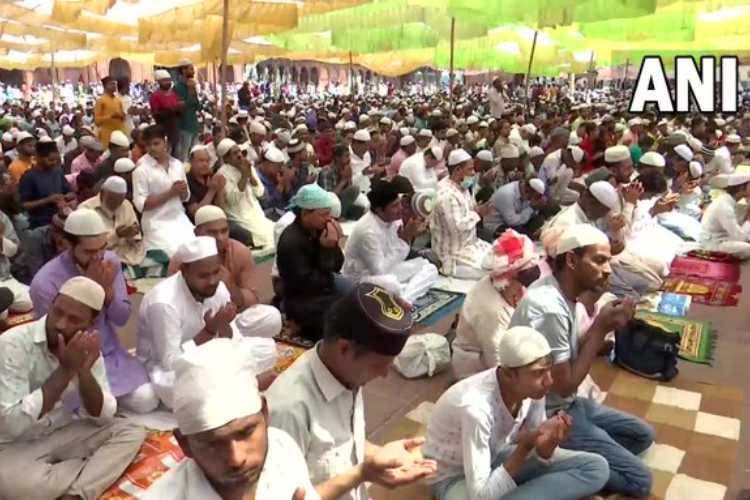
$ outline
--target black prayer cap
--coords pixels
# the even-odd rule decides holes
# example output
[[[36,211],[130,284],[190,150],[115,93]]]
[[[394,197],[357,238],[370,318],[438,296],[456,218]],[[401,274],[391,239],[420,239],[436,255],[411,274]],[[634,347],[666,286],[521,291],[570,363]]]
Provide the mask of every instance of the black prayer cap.
[[[386,356],[396,356],[401,352],[412,330],[414,319],[410,310],[402,306],[391,293],[376,285],[369,283],[359,283],[352,292],[340,299],[329,309],[325,323],[325,337],[351,340],[371,351]]]
[[[374,181],[368,194],[368,198],[371,204],[372,209],[383,208],[397,199],[400,195],[400,191],[396,185],[390,182],[382,180]]]

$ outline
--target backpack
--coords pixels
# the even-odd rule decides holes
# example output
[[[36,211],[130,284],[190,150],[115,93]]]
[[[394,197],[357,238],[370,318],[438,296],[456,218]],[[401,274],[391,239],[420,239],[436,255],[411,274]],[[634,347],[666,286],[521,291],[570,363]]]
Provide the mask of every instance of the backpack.
[[[668,381],[674,378],[678,374],[677,357],[679,349],[680,337],[678,333],[667,331],[638,319],[633,319],[623,329],[615,332],[616,338],[614,356],[615,363],[632,372],[647,378]]]

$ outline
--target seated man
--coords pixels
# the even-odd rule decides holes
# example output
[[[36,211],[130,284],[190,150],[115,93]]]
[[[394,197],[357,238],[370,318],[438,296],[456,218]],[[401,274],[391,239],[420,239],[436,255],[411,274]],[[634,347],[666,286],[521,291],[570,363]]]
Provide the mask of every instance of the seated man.
[[[421,257],[412,256],[411,245],[423,222],[420,218],[412,218],[406,226],[402,221],[402,203],[397,186],[390,181],[374,181],[368,196],[372,209],[357,221],[344,249],[344,264],[342,270],[344,276],[356,282],[363,281],[375,283],[410,302],[415,301],[434,285],[439,279],[436,267]]]
[[[550,346],[543,335],[529,327],[515,327],[506,331],[498,346],[500,366],[485,370],[450,387],[439,399],[435,406],[427,430],[427,437],[423,452],[426,457],[435,459],[438,465],[437,477],[430,479],[437,500],[467,499],[560,500],[578,499],[597,493],[606,483],[609,473],[606,460],[595,453],[577,452],[560,449],[571,428],[571,417],[562,411],[547,418],[545,411],[545,396],[552,385],[550,370],[552,365]]]
[[[141,264],[145,255],[145,249],[143,243],[143,238],[137,216],[130,201],[126,200],[127,190],[127,183],[123,178],[116,176],[110,176],[103,183],[99,194],[81,203],[78,207],[91,209],[98,214],[107,230],[107,249],[115,253],[122,263],[131,266],[137,266]]]
[[[736,211],[737,202],[750,197],[750,174],[734,173],[736,174],[721,174],[715,178],[715,184],[723,190],[706,209],[702,219],[701,246],[707,250],[726,252],[742,259],[750,258],[750,224],[747,220],[742,223],[738,219]]]
[[[471,156],[461,148],[451,152],[448,159],[449,176],[440,181],[435,206],[430,219],[432,248],[442,263],[441,272],[446,275],[466,279],[479,279],[487,273],[481,267],[484,256],[490,249],[490,244],[478,238],[476,226],[489,211],[491,207],[488,202],[478,206],[472,196],[470,191],[474,184],[475,178]]]
[[[586,378],[607,334],[611,331],[624,327],[634,314],[634,304],[627,300],[615,300],[602,307],[586,334],[580,339],[573,307],[578,297],[588,291],[597,291],[606,285],[610,274],[610,246],[608,236],[590,224],[577,224],[565,229],[556,247],[553,274],[534,283],[520,303],[511,319],[511,326],[528,326],[540,332],[550,344],[553,365],[551,390],[546,400],[547,414],[551,416],[564,409],[574,420],[567,438],[561,444],[562,448],[598,453],[609,462],[610,476],[605,489],[613,493],[638,498],[648,496],[652,482],[651,472],[638,456],[654,442],[654,430],[641,419],[601,405],[593,400],[576,396],[579,385]]]
[[[365,440],[365,419],[362,387],[375,378],[386,376],[395,357],[401,352],[413,327],[413,319],[409,310],[402,307],[393,296],[380,287],[367,283],[361,284],[331,307],[326,317],[324,339],[297,359],[295,363],[278,377],[266,393],[270,410],[270,424],[290,434],[301,449],[310,470],[311,478],[322,498],[337,498],[343,500],[367,500],[366,481],[390,487],[411,483],[434,472],[434,462],[414,459],[410,452],[421,444],[422,439],[408,439],[377,446]],[[382,454],[391,457],[392,463],[383,462],[377,457]]]
[[[65,282],[57,291],[47,314],[32,322],[15,327],[0,336],[0,436],[0,497],[11,499],[97,499],[125,470],[137,454],[146,435],[145,429],[113,421],[117,403],[110,390],[101,354],[102,342],[93,324],[105,304],[105,290],[94,281],[82,276],[76,276]],[[69,406],[71,399],[79,400],[81,405]]]
[[[133,174],[133,205],[142,215],[141,223],[146,251],[159,250],[169,258],[174,254],[181,244],[193,238],[193,226],[187,216],[183,205],[190,197],[184,166],[179,160],[171,157],[164,130],[157,124],[146,128],[143,132],[143,139],[147,146],[148,154],[141,158]]]
[[[486,265],[490,270],[489,275],[482,278],[469,290],[460,312],[455,339],[452,346],[452,365],[454,377],[458,380],[499,365],[499,344],[509,325],[511,316],[527,289],[540,275],[538,263],[539,259],[532,241],[528,237],[507,229],[492,245],[492,251],[485,256]]]
[[[296,218],[282,233],[279,239],[277,249],[277,265],[284,292],[283,310],[288,318],[296,322],[302,329],[301,335],[316,341],[321,338],[323,331],[323,315],[334,301],[351,289],[353,283],[339,274],[345,259],[340,246],[343,235],[340,225],[331,217],[330,210],[333,205],[329,193],[316,184],[310,184],[302,187],[292,200],[292,210]]]
[[[36,148],[36,163],[34,167],[24,174],[19,184],[19,193],[22,206],[28,213],[29,230],[49,224],[58,210],[73,203],[75,197],[59,166],[59,155],[54,142],[39,142]]]
[[[22,283],[30,285],[33,278],[44,265],[58,255],[70,247],[63,235],[64,222],[67,212],[63,214],[55,214],[50,224],[35,229],[29,232],[24,240],[20,242],[19,253],[11,264],[11,273]]]
[[[9,309],[10,313],[24,313],[30,311],[33,307],[29,294],[28,286],[18,281],[11,273],[12,265],[11,260],[17,255],[20,243],[11,219],[5,213],[0,210],[0,287],[7,288],[13,293],[14,297],[13,301]]]
[[[158,400],[150,384],[145,370],[141,363],[123,347],[117,334],[118,329],[124,327],[130,316],[131,306],[120,262],[115,254],[106,250],[108,240],[106,227],[97,213],[89,209],[81,208],[70,214],[65,220],[64,233],[71,248],[46,264],[33,279],[30,290],[36,317],[41,317],[48,312],[61,286],[72,277],[84,275],[96,281],[106,291],[105,308],[97,317],[95,325],[102,339],[102,352],[111,391],[123,408],[140,413],[152,412],[158,405]]]
[[[254,348],[257,364],[257,373],[263,373],[273,367],[276,359],[276,349],[273,340],[263,338],[243,337],[233,323],[237,312],[226,285],[220,279],[221,261],[214,238],[207,236],[195,237],[182,245],[174,257],[181,263],[179,272],[162,281],[145,295],[141,303],[138,319],[136,352],[138,357],[145,366],[158,397],[169,408],[173,408],[174,363],[184,350],[221,337],[242,339]]]
[[[256,173],[264,188],[264,192],[259,201],[267,218],[275,222],[285,213],[294,189],[295,173],[293,169],[285,168],[286,161],[282,152],[275,147],[269,147],[263,154]]]
[[[129,158],[120,158],[114,163],[113,174],[124,179],[127,184],[127,193],[126,197],[132,204],[133,198],[133,172],[135,169],[135,163]]]
[[[539,179],[513,181],[499,188],[490,198],[491,209],[483,220],[483,230],[486,236],[493,238],[500,234],[508,227],[520,233],[532,236],[539,230],[544,222],[544,218],[540,211],[546,204],[544,183]]]
[[[411,183],[415,191],[427,191],[436,192],[438,188],[438,184],[439,180],[436,169],[441,162],[443,157],[443,150],[438,146],[433,146],[417,152],[404,160],[399,171],[399,175],[406,177]]]
[[[353,174],[351,166],[351,157],[348,146],[341,144],[334,147],[333,158],[333,163],[320,169],[317,182],[324,189],[337,195],[341,202],[341,214],[343,219],[357,220],[367,211],[359,205],[355,203],[360,195],[360,190],[358,186],[353,183]]]
[[[217,173],[226,179],[222,197],[220,202],[230,221],[230,225],[234,224],[250,233],[254,247],[267,247],[273,245],[273,222],[266,217],[259,201],[264,195],[264,187],[258,178],[253,166],[242,154],[238,145],[232,139],[224,138],[217,147],[217,154],[224,163]]]
[[[297,445],[285,431],[268,426],[268,407],[255,382],[255,368],[252,357],[243,344],[227,339],[216,339],[183,354],[175,363],[175,399],[174,412],[178,426],[174,435],[187,457],[148,489],[140,499],[145,500],[219,500],[225,498],[244,498],[253,493],[256,500],[292,500],[296,491],[304,492],[304,500],[316,500],[318,496],[310,481],[307,465]]]
[[[256,271],[252,255],[248,247],[229,237],[229,228],[226,215],[221,208],[213,205],[205,205],[195,212],[195,236],[210,236],[215,239],[221,263],[219,278],[227,288],[231,298],[237,309],[235,324],[243,336],[272,338],[281,331],[282,323],[280,312],[274,307],[260,303],[253,285],[253,279]],[[180,271],[181,263],[176,256],[170,261],[169,276]]]

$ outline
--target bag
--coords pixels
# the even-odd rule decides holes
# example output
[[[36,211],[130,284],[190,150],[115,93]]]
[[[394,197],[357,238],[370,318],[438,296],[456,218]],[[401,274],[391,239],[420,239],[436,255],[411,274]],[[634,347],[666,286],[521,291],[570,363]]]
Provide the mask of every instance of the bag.
[[[632,372],[647,378],[668,381],[674,378],[678,374],[677,363],[680,338],[680,334],[667,331],[638,319],[632,319],[625,328],[616,332],[615,353],[615,363]]]
[[[432,333],[426,333],[409,337],[403,349],[394,361],[394,366],[399,373],[407,378],[416,378],[426,375],[430,377],[445,370],[450,365],[451,359],[450,349],[447,340],[444,336]]]

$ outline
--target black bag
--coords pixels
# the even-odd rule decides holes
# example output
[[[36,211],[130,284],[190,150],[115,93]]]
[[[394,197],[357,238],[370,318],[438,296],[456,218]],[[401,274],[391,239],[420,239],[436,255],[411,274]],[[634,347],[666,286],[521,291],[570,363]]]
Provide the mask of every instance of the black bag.
[[[632,319],[625,328],[616,332],[615,355],[615,363],[632,372],[647,378],[668,381],[674,378],[678,374],[677,361],[680,339],[680,334],[673,332],[667,331],[638,319]]]

